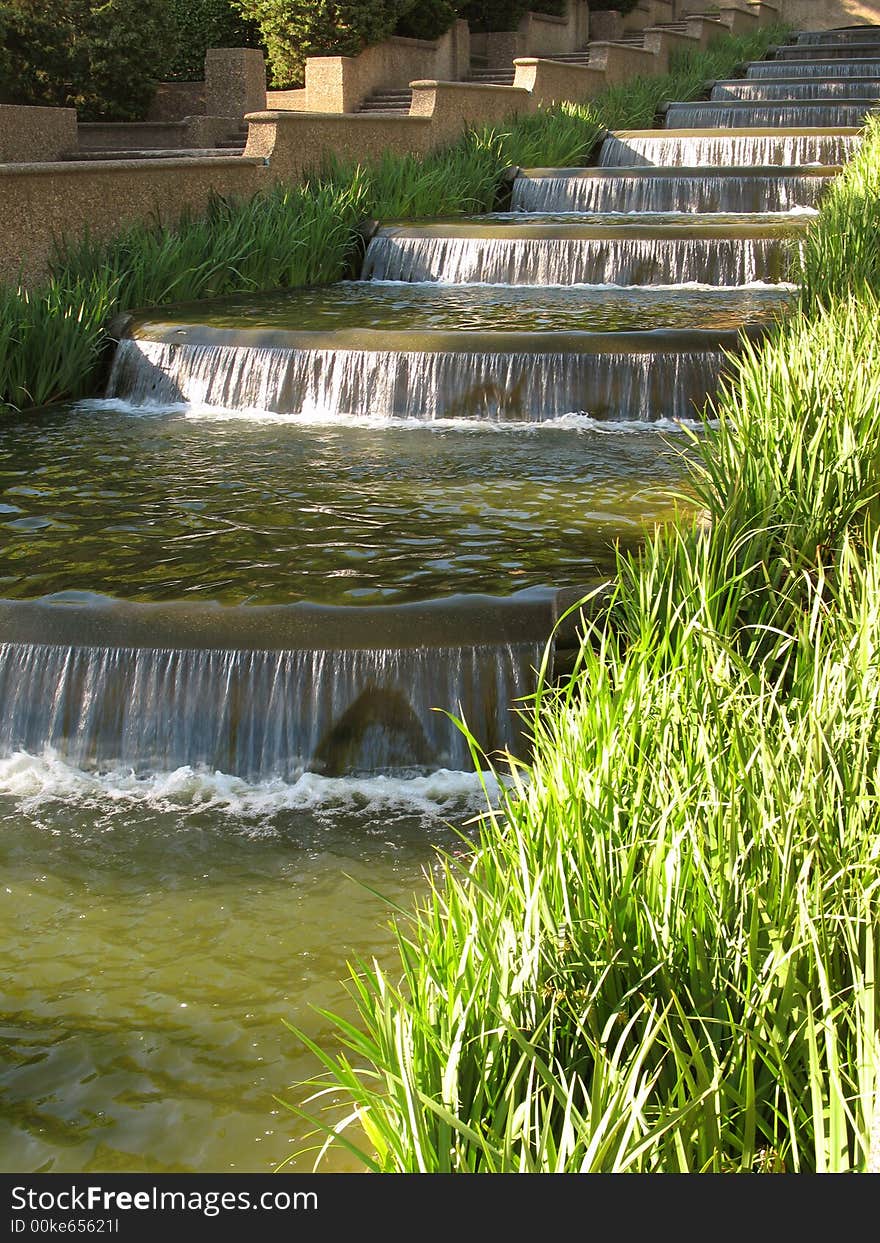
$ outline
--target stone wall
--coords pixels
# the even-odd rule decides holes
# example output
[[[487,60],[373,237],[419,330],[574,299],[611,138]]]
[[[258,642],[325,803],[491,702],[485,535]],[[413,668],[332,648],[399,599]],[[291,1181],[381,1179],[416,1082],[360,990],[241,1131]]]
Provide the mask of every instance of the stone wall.
[[[21,274],[27,284],[43,279],[55,238],[80,238],[86,229],[93,238],[110,238],[132,223],[159,220],[174,224],[183,211],[204,212],[212,194],[251,196],[268,181],[264,162],[240,157],[21,164],[0,164],[0,218],[5,226],[0,232],[0,279],[11,283]]]
[[[179,82],[159,83],[146,117],[146,121],[165,123],[179,121],[191,116],[205,113],[205,81],[197,82]]]
[[[0,163],[58,160],[63,154],[77,150],[77,121],[75,109],[65,108],[36,107],[0,104]]]

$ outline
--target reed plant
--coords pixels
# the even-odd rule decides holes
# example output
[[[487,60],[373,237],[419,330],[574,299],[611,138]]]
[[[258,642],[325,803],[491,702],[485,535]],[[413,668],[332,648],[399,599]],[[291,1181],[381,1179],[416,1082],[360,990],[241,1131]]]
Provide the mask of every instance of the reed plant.
[[[711,410],[718,423],[696,446],[691,487],[703,506],[701,517],[658,530],[637,555],[620,555],[614,591],[580,607],[583,639],[573,673],[554,685],[544,669],[528,717],[534,752],[527,768],[512,761],[500,806],[483,816],[468,860],[449,858],[415,913],[395,915],[398,955],[393,970],[362,962],[351,965],[356,1021],[334,1019],[343,1054],[311,1048],[323,1067],[297,1109],[315,1121],[320,1160],[329,1145],[347,1144],[368,1169],[383,1171],[578,1172],[835,1172],[876,1170],[880,1161],[880,1016],[876,986],[880,937],[880,460],[880,285],[869,238],[880,207],[880,129],[870,126],[861,152],[824,204],[804,263],[810,275],[799,307],[760,345],[746,345]],[[851,231],[834,262],[821,260],[843,221]],[[352,1106],[341,1122],[322,1112],[323,1102],[341,1096]],[[856,258],[856,280],[846,281],[846,251]]]
[[[48,285],[27,292],[8,285],[0,291],[4,325],[0,329],[0,414],[85,394],[96,389],[109,339],[102,330],[117,312],[240,293],[330,283],[352,273],[362,249],[358,228],[362,219],[418,219],[488,211],[496,204],[510,166],[585,165],[607,127],[650,123],[658,102],[668,98],[690,98],[707,77],[730,71],[739,60],[761,54],[778,32],[767,29],[747,40],[729,37],[676,64],[670,74],[613,88],[588,103],[556,105],[496,126],[473,129],[447,148],[422,158],[388,155],[367,164],[351,165],[329,162],[297,186],[277,186],[245,202],[216,198],[202,216],[187,216],[171,225],[143,223],[108,241],[88,237],[63,240],[54,258]]]

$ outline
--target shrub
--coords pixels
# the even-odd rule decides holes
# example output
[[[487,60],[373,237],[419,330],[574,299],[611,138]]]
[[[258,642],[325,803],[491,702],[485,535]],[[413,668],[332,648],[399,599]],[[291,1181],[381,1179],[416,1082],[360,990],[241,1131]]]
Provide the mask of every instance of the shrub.
[[[308,0],[234,0],[244,17],[258,24],[267,51],[273,85],[281,88],[301,82],[305,58],[311,55],[356,55],[367,46],[379,42],[392,34],[407,5],[406,0]]]
[[[418,0],[403,13],[398,23],[395,33],[403,36],[422,39],[435,40],[451,28],[458,15],[457,6],[450,0]]]
[[[467,0],[460,7],[461,16],[467,20],[472,31],[506,31],[515,30],[523,16],[531,8],[529,0]]]
[[[162,0],[0,0],[0,30],[5,26],[6,72],[0,86],[0,100],[22,104],[76,107],[82,120],[131,120],[143,117],[154,91],[153,71],[161,62],[165,37]]]
[[[614,11],[623,14],[629,13],[635,6],[638,0],[588,0],[588,8],[592,11]]]
[[[260,32],[256,23],[245,18],[231,0],[165,0],[173,42],[165,59],[161,75],[164,80],[197,81],[203,78],[205,53],[210,47],[261,47]]]

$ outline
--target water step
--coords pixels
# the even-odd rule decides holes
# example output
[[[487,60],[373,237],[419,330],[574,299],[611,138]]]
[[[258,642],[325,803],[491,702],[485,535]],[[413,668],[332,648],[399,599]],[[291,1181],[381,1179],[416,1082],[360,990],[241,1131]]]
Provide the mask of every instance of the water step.
[[[776,319],[791,295],[777,290],[684,289],[680,291],[577,288],[407,285],[354,282],[333,287],[231,299],[222,305],[168,308],[164,315],[132,318],[114,361],[108,393],[137,405],[188,402],[241,411],[267,411],[295,417],[307,412],[325,418],[362,413],[425,420],[448,418],[545,421],[577,410],[604,418],[688,417],[716,383],[725,350],[736,349],[742,329],[754,338]]]
[[[750,63],[746,68],[746,78],[753,79],[804,77],[809,78],[866,77],[875,78],[880,76],[880,58],[874,56],[854,58],[842,61],[822,59],[799,61],[762,61]]]
[[[801,168],[719,166],[711,169],[689,168],[610,168],[534,169],[522,170],[513,184],[511,210],[532,212],[563,211],[706,212],[782,212],[797,208],[815,208],[831,177],[840,171],[839,167]]]
[[[860,142],[860,130],[853,128],[749,128],[720,131],[715,129],[647,130],[617,130],[602,143],[598,163],[604,167],[652,165],[701,167],[723,165],[842,165],[854,154]]]
[[[761,80],[748,80],[736,79],[716,81],[712,86],[711,100],[737,99],[752,100],[844,99],[848,98],[876,100],[880,95],[880,78],[798,78],[780,77]]]
[[[522,747],[521,722],[506,707],[535,688],[535,673],[558,610],[553,590],[532,601],[475,598],[381,608],[323,608],[312,605],[222,609],[179,604],[100,603],[87,607],[30,601],[0,603],[0,689],[5,707],[0,728],[0,754],[55,752],[80,769],[126,768],[137,773],[199,766],[253,780],[274,777],[293,780],[304,770],[328,773],[389,771],[429,767],[470,768],[464,736],[436,706],[455,705],[488,748]]]
[[[665,127],[671,129],[712,128],[742,128],[775,125],[788,128],[803,126],[842,127],[856,127],[861,125],[868,113],[878,106],[876,99],[868,98],[841,100],[803,99],[787,102],[739,100],[684,102],[670,102],[665,109]]]
[[[254,332],[265,334],[260,340],[267,345],[289,342],[291,331],[318,334],[323,341],[345,342],[347,333],[361,333],[360,343],[381,344],[384,333],[404,334],[410,348],[430,349],[430,342],[454,332],[457,350],[485,350],[486,339],[480,334],[556,332],[597,333],[700,328],[729,329],[771,320],[792,295],[776,288],[745,291],[720,287],[673,290],[547,286],[439,286],[432,283],[395,285],[371,281],[352,281],[318,289],[303,289],[228,298],[208,307],[203,303],[165,308],[160,315],[132,318],[125,335],[167,341],[195,341],[192,332],[218,328],[243,333],[239,344],[254,344]]]
[[[716,387],[727,355],[742,342],[739,331],[695,329],[603,334],[555,333],[441,334],[376,334],[369,348],[356,348],[363,338],[353,333],[313,349],[299,333],[290,345],[242,345],[238,330],[230,336],[239,344],[223,344],[223,329],[214,330],[196,343],[166,342],[139,337],[119,343],[107,395],[138,406],[192,403],[234,411],[261,411],[289,417],[320,414],[323,419],[363,415],[431,421],[439,419],[543,422],[577,412],[613,422],[692,418]]]
[[[800,32],[796,37],[797,44],[810,44],[834,42],[844,44],[852,44],[880,42],[880,26],[863,26],[808,32]]]
[[[778,46],[775,50],[775,61],[799,60],[803,59],[812,61],[821,60],[852,60],[854,48],[850,45],[827,42],[817,42],[803,45],[796,44]],[[860,57],[876,57],[880,52],[880,39],[869,42],[859,43],[855,54]]]
[[[787,280],[791,266],[790,243],[799,236],[808,221],[769,217],[759,223],[722,225],[689,218],[677,223],[659,223],[646,217],[641,221],[600,225],[576,223],[433,224],[382,227],[372,238],[367,248],[362,275],[365,279],[532,285],[555,284],[642,286],[651,284],[676,285],[687,282],[734,286]]]

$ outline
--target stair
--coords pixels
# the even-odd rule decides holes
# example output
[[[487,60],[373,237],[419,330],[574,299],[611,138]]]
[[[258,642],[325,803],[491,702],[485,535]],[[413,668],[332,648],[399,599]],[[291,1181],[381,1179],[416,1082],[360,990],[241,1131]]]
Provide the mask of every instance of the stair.
[[[515,78],[515,67],[512,65],[505,67],[472,69],[467,79],[468,82],[484,85],[498,85],[513,86]]]
[[[158,148],[90,150],[69,151],[60,156],[61,162],[88,162],[172,159],[215,158],[242,155],[243,146],[228,145],[211,148]]]
[[[412,90],[400,88],[375,91],[365,99],[358,110],[362,114],[385,116],[394,115],[408,115],[412,100]]]

